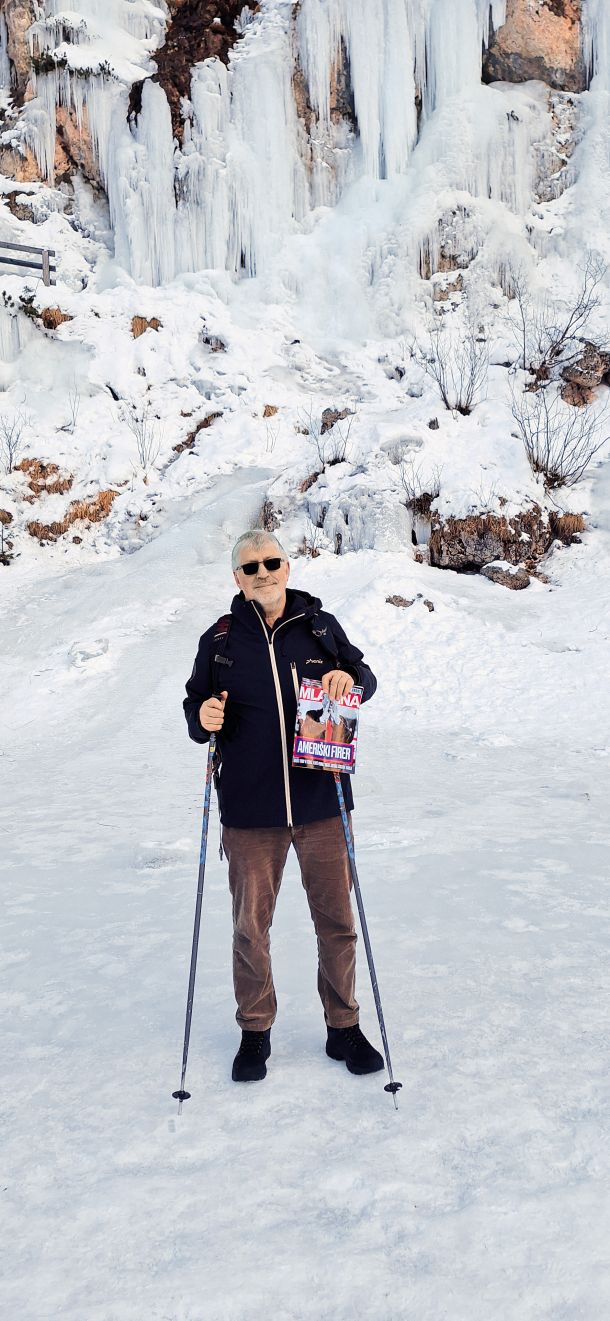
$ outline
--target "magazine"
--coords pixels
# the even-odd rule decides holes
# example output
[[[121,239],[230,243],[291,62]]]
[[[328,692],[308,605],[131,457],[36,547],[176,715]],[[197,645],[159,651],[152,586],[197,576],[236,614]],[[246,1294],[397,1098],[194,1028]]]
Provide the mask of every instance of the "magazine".
[[[355,686],[341,699],[331,699],[324,691],[319,681],[305,678],[301,682],[297,710],[292,765],[354,774],[355,769],[359,710],[363,692],[361,687]]]

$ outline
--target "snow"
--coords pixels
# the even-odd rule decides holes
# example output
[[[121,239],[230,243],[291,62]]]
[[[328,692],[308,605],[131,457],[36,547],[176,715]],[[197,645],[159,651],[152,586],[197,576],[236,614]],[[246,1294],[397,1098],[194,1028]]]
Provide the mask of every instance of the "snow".
[[[207,501],[133,556],[41,577],[33,594],[18,574],[4,584],[3,726],[6,786],[1,805],[7,913],[4,948],[6,1022],[3,1187],[10,1229],[4,1309],[27,1318],[97,1319],[318,1318],[332,1304],[333,1317],[451,1317],[451,1321],[603,1316],[610,1300],[607,1263],[608,1079],[605,1065],[608,909],[605,882],[608,840],[607,643],[610,490],[597,488],[596,529],[581,547],[559,553],[552,588],[514,594],[377,551],[293,563],[293,582],[320,594],[366,651],[380,678],[380,695],[364,712],[356,796],[357,855],[396,1074],[404,1084],[396,1114],[378,1076],[359,1080],[326,1059],[315,987],[315,944],[293,860],[288,868],[273,930],[274,966],[280,1005],[268,1075],[261,1087],[237,1089],[228,1076],[237,1038],[230,981],[230,910],[225,865],[217,861],[215,808],[210,830],[198,983],[187,1083],[192,1096],[179,1119],[170,1093],[178,1085],[205,755],[187,742],[179,702],[200,629],[225,608],[231,589],[228,552],[266,478],[247,469],[212,486]],[[358,987],[364,1026],[377,1038],[362,948]],[[431,596],[436,609],[388,607],[385,595]],[[388,737],[388,704],[404,737]]]
[[[230,67],[208,60],[194,67],[182,149],[175,151],[166,100],[148,74],[164,14],[152,4],[82,3],[68,12],[47,5],[46,21],[84,19],[91,42],[73,46],[71,59],[87,61],[96,40],[121,77],[44,74],[22,122],[51,170],[56,98],[87,117],[109,202],[77,176],[74,195],[37,184],[18,185],[38,223],[3,212],[3,238],[57,249],[58,283],[51,291],[29,280],[36,307],[57,306],[74,318],[47,335],[19,306],[26,280],[3,275],[0,308],[0,424],[25,413],[25,455],[56,463],[73,487],[29,504],[25,472],[0,473],[0,506],[13,514],[14,562],[0,569],[0,760],[4,773],[0,812],[6,915],[2,959],[6,1240],[0,1287],[4,1313],[30,1321],[320,1321],[597,1321],[610,1311],[608,1255],[607,882],[609,778],[610,438],[579,486],[547,495],[530,470],[511,414],[511,386],[522,388],[516,309],[503,288],[510,263],[529,274],[533,296],[567,306],[582,282],[583,233],[593,254],[609,258],[610,156],[606,6],[588,0],[593,84],[575,103],[577,144],[565,193],[545,203],[538,196],[540,155],[553,150],[548,91],[541,83],[480,85],[480,55],[491,13],[487,3],[380,0],[375,24],[366,5],[304,0],[296,21],[284,0],[245,13]],[[292,856],[273,925],[272,950],[280,1007],[266,1082],[242,1089],[229,1080],[237,1039],[230,972],[231,909],[213,805],[186,1104],[180,1117],[170,1095],[179,1082],[206,752],[188,741],[180,705],[201,631],[226,610],[233,591],[229,549],[270,499],[292,561],[292,584],[322,596],[379,675],[379,693],[362,714],[355,820],[357,856],[396,1076],[404,1083],[396,1113],[380,1077],[355,1078],[325,1057],[313,931]],[[526,591],[511,592],[480,577],[433,569],[424,561],[429,522],[406,509],[399,463],[409,461],[426,489],[438,475],[440,516],[516,512],[532,502],[586,515],[581,544],[554,548]],[[440,319],[457,343],[473,319],[490,352],[488,388],[469,417],[447,412],[417,350]],[[108,518],[41,546],[25,529],[29,518],[49,523],[102,489],[118,491]],[[346,457],[322,470],[314,437],[325,407],[351,410]],[[342,40],[351,63],[358,129],[330,118],[331,69]],[[315,117],[308,133],[295,115],[292,42],[297,46]],[[160,451],[145,475],[127,418],[147,415]],[[379,1043],[362,941],[357,982],[365,1031]],[[132,68],[145,80],[138,124],[125,120]],[[606,275],[590,331],[601,343],[610,310]],[[443,269],[431,283],[418,274],[443,249]],[[424,89],[424,120],[415,136],[414,86]],[[161,323],[134,340],[133,316]]]

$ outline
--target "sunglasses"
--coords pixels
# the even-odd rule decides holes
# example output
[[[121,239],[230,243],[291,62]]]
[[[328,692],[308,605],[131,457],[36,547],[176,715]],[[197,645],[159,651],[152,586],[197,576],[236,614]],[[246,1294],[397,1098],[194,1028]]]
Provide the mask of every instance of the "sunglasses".
[[[258,572],[261,561],[250,561],[237,567],[247,576],[253,576]],[[274,572],[279,569],[283,561],[281,557],[274,557],[270,558],[265,558],[262,563],[267,571]]]

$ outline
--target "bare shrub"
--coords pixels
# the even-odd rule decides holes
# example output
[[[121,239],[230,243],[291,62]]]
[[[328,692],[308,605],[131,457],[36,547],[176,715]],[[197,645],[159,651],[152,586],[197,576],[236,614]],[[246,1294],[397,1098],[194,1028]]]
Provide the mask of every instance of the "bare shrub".
[[[314,412],[312,407],[306,412],[300,413],[298,419],[300,432],[305,435],[315,447],[318,457],[320,472],[347,460],[350,452],[350,434],[357,409],[339,411],[326,409],[320,414]],[[336,420],[330,421],[333,416]]]
[[[69,416],[67,422],[59,429],[72,435],[75,430],[79,414],[81,398],[77,382],[75,380],[68,394],[68,402]]]
[[[149,401],[127,403],[123,411],[123,419],[134,437],[139,462],[146,480],[147,474],[158,458],[161,446],[160,420],[153,410]]]
[[[426,474],[421,465],[416,466],[413,458],[408,459],[402,458],[399,467],[400,479],[405,495],[405,506],[412,512],[424,518],[430,517],[432,503],[440,495],[442,471],[437,465]]]
[[[307,558],[319,558],[322,539],[322,530],[310,519],[308,519],[306,531],[296,553]]]
[[[554,379],[558,373],[573,365],[582,354],[583,340],[587,339],[592,316],[600,305],[599,287],[607,272],[607,266],[593,254],[588,251],[580,267],[580,284],[574,299],[570,303],[553,301],[547,294],[541,299],[535,298],[525,268],[509,264],[507,268],[507,288],[516,303],[516,320],[511,321],[519,347],[519,365],[533,377],[537,386]]]
[[[266,453],[273,453],[280,431],[280,421],[275,419],[273,414],[266,414],[265,428],[266,430]],[[274,420],[269,419],[274,418]]]
[[[595,455],[608,440],[609,432],[606,425],[607,405],[597,414],[586,408],[576,410],[568,405],[556,394],[551,395],[548,389],[517,395],[513,389],[512,412],[518,427],[532,471],[543,477],[545,486],[548,490],[561,486],[571,487],[581,479]]]
[[[16,460],[25,447],[26,441],[26,434],[32,423],[31,417],[24,408],[20,408],[0,415],[0,452],[5,473],[10,474],[16,466]]]
[[[426,348],[414,341],[410,353],[436,384],[445,407],[467,417],[486,392],[489,363],[489,349],[485,333],[476,326],[473,317],[467,317],[465,329],[454,325],[449,327],[444,318],[436,317],[428,330],[428,339]]]

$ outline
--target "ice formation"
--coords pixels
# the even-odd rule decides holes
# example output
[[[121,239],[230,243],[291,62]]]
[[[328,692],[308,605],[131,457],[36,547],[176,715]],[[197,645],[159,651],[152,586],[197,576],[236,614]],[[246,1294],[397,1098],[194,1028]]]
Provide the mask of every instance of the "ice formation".
[[[8,33],[6,19],[4,13],[0,13],[0,90],[6,92],[10,92],[11,80],[11,75],[10,62],[8,52]]]
[[[190,99],[183,106],[185,123],[182,147],[175,142],[164,90],[152,80],[154,50],[161,42],[165,12],[147,0],[75,0],[69,15],[62,12],[59,0],[48,0],[46,16],[31,28],[32,49],[47,56],[36,79],[37,99],[26,110],[27,137],[47,177],[52,178],[56,104],[69,105],[80,124],[86,117],[109,201],[118,258],[139,282],[164,283],[180,272],[214,268],[252,275],[269,269],[286,236],[310,225],[321,207],[334,206],[352,185],[395,187],[394,203],[403,220],[402,244],[413,267],[438,262],[441,242],[439,196],[450,210],[473,201],[481,226],[490,233],[502,207],[510,230],[511,216],[524,219],[534,201],[535,144],[548,135],[550,122],[544,88],[481,84],[482,51],[491,31],[506,19],[506,0],[329,0],[263,0],[256,15],[245,8],[227,67],[214,57],[193,67]],[[605,0],[587,0],[584,18],[588,54],[597,87],[610,85],[610,17]],[[138,120],[127,121],[128,88],[135,79],[145,79]],[[348,88],[351,111],[337,91]],[[377,267],[383,260],[381,249],[372,260]]]

